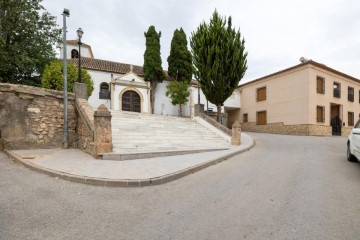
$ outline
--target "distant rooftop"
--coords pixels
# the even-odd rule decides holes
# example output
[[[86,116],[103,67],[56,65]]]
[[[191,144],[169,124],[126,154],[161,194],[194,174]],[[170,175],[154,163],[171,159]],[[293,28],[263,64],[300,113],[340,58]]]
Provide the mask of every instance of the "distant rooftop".
[[[253,83],[267,78],[281,74],[286,72],[303,66],[312,64],[313,65],[319,67],[323,69],[339,75],[357,82],[360,83],[360,79],[358,79],[342,72],[336,70],[325,65],[312,60],[307,60],[303,62],[294,66],[278,71],[262,77],[256,79],[240,85],[237,87],[242,87]]]

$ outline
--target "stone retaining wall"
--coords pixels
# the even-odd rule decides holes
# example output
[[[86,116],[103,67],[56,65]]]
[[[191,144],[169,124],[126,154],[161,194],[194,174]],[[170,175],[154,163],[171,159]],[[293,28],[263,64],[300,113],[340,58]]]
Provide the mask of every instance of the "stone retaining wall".
[[[310,136],[332,136],[332,130],[331,126],[316,125],[308,124],[289,125],[285,125],[282,123],[271,123],[264,125],[258,125],[254,122],[250,122],[246,123],[242,123],[241,126],[242,131],[255,132],[269,133],[289,135]],[[352,128],[350,127],[342,127],[342,136],[348,136]]]
[[[63,127],[64,117],[63,92],[23,85],[5,84],[0,82],[0,126],[2,145],[8,149],[23,149],[38,148],[63,147]],[[76,139],[76,128],[77,120],[75,105],[75,97],[73,93],[68,93],[68,129],[69,145],[71,146]]]
[[[0,150],[7,149],[57,148],[64,148],[64,132],[63,128],[64,120],[64,105],[63,92],[23,85],[6,84],[0,83]],[[112,152],[111,114],[106,107],[102,105],[95,112],[91,107],[86,99],[76,97],[74,93],[68,93],[68,143],[69,147],[78,148],[96,158],[100,153]]]

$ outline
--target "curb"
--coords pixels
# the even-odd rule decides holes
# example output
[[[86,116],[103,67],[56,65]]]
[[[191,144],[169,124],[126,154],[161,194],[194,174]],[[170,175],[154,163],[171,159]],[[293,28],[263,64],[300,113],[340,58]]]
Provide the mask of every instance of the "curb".
[[[158,185],[167,183],[181,178],[194,173],[201,170],[213,165],[217,164],[230,158],[249,150],[255,146],[255,142],[252,138],[252,144],[248,147],[243,149],[201,164],[196,165],[170,174],[154,178],[146,179],[133,179],[129,180],[125,179],[116,179],[112,180],[103,178],[94,178],[77,175],[70,174],[42,167],[29,162],[24,161],[21,157],[7,150],[3,151],[12,159],[26,167],[37,172],[45,174],[55,178],[58,178],[72,182],[80,183],[98,186],[109,187],[140,187]]]

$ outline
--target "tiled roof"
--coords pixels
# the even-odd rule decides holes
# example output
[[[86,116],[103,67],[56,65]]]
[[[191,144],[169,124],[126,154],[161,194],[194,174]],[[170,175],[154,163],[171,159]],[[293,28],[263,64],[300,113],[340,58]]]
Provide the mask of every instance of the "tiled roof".
[[[243,84],[238,86],[238,88],[251,84],[258,81],[284,73],[303,66],[312,64],[313,65],[323,69],[339,75],[357,82],[358,83],[360,83],[360,80],[356,78],[339,71],[336,70],[325,65],[312,60],[308,60],[308,61],[299,64],[276,72],[259,78]]]
[[[112,73],[125,74],[131,71],[131,65],[127,64],[109,61],[105,60],[89,58],[81,57],[81,66],[86,69],[92,70],[103,71]],[[133,72],[137,75],[143,77],[144,75],[143,70],[144,69],[140,66],[133,65]],[[76,58],[74,59],[68,59],[69,63],[76,65],[78,64],[78,59]]]

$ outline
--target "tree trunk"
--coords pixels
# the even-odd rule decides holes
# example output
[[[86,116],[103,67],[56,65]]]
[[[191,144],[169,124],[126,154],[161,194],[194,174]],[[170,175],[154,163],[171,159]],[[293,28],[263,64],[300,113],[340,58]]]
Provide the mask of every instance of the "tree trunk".
[[[178,116],[181,117],[182,117],[182,104],[179,104]]]
[[[221,123],[221,110],[222,106],[221,105],[217,105],[217,122]]]
[[[150,94],[151,102],[151,113],[154,114],[155,108],[154,110],[155,102],[155,93],[157,85],[157,81],[155,80],[154,80],[150,82],[151,88]]]

